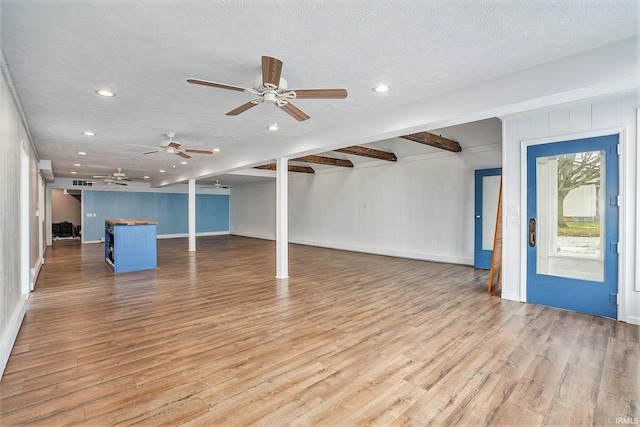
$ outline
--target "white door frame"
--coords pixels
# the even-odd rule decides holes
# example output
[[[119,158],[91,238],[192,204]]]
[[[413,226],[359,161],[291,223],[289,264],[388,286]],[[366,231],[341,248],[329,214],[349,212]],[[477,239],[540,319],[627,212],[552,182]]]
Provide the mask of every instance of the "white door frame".
[[[30,291],[30,277],[31,273],[30,264],[30,221],[31,217],[29,205],[30,199],[29,189],[30,185],[29,157],[23,146],[24,141],[21,141],[20,187],[20,282],[21,295],[27,295]]]

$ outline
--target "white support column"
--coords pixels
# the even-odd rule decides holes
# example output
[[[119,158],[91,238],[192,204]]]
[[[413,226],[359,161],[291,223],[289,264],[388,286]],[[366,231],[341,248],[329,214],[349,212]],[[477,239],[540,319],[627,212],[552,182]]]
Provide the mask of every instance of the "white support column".
[[[288,273],[288,163],[286,158],[278,158],[276,161],[276,251],[276,278],[281,279],[289,278]]]
[[[188,251],[196,251],[196,190],[195,179],[190,179],[188,183],[188,237],[189,247]]]

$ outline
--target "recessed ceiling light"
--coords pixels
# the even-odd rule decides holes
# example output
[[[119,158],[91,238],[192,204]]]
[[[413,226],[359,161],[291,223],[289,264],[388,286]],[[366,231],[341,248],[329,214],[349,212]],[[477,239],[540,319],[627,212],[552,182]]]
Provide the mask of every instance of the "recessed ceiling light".
[[[269,130],[274,131],[278,130],[278,126],[277,123],[272,123],[274,124],[270,124],[267,128]]]
[[[96,134],[92,132],[88,131],[84,132],[83,131],[83,135],[88,136],[95,136]]]
[[[181,164],[186,165],[187,163],[187,161],[181,161]]]
[[[380,85],[374,86],[372,90],[377,93],[384,93],[389,91],[390,89],[390,87],[388,85],[382,84]]]
[[[165,173],[165,171],[166,170],[162,169],[161,168],[160,173]]]
[[[78,155],[85,155],[88,153],[81,151],[77,152]]]
[[[74,175],[78,173],[74,171],[73,171],[69,172]]]
[[[216,152],[220,152],[220,149],[218,148],[214,148],[213,151]]]
[[[107,97],[113,97],[116,95],[112,92],[107,90],[96,90],[96,93],[102,96]]]
[[[79,163],[75,163],[74,165],[75,167],[79,167],[82,165]]]

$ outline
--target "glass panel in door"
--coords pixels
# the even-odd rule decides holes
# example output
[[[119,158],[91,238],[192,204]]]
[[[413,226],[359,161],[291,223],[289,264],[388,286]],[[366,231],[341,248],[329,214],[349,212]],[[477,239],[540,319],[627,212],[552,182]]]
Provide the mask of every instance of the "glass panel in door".
[[[601,223],[606,220],[606,212],[600,212],[600,206],[604,205],[600,188],[606,184],[604,170],[604,151],[590,151],[584,152],[538,157],[536,162],[537,186],[537,214],[538,230],[537,273],[561,277],[604,282],[604,252],[605,230],[601,230]]]

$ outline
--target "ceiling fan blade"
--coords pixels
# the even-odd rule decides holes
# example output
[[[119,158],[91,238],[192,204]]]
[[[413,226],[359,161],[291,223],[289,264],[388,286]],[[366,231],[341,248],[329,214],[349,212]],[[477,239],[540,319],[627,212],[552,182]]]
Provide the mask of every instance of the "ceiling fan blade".
[[[309,119],[310,117],[296,106],[289,102],[279,107],[294,118],[299,121],[303,121]]]
[[[142,153],[140,154],[151,154],[160,152],[163,150],[156,150],[154,151],[153,151]]]
[[[169,142],[168,147],[176,148],[180,148],[181,144],[178,143],[174,141],[170,141],[170,144]]]
[[[295,90],[291,89],[286,91],[293,91],[296,95],[296,99],[314,98],[317,99],[339,99],[346,98],[348,94],[346,89],[340,88],[334,88],[332,89],[299,89]]]
[[[248,102],[226,113],[226,115],[234,116],[239,114],[257,105],[257,104],[251,101]]]
[[[272,57],[266,56],[262,56],[262,77],[264,86],[271,85],[276,88],[278,88],[280,82],[282,71],[283,64],[281,60]]]
[[[150,148],[157,149],[157,147],[144,145],[134,144],[128,144],[126,145],[133,146],[146,148]]]
[[[112,183],[115,183],[113,184],[127,186],[128,184],[121,182],[116,181]]]
[[[190,149],[184,149],[185,152],[200,154],[213,154],[213,151],[209,150]]]
[[[104,176],[93,176],[93,178],[108,179],[112,177],[107,175],[107,176],[102,175]]]
[[[187,79],[188,83],[196,84],[213,87],[243,92],[250,89],[242,87],[237,86],[214,82],[204,80],[189,78],[191,79]]]
[[[192,158],[191,156],[183,152],[177,152],[174,154],[177,154],[179,156],[187,159]]]

